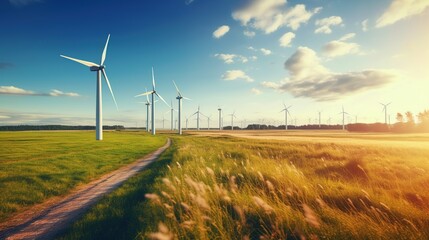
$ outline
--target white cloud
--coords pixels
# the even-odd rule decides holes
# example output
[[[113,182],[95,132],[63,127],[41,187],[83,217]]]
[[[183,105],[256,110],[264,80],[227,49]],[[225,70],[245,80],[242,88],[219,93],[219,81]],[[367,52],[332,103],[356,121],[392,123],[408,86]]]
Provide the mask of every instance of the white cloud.
[[[9,1],[12,5],[19,6],[24,6],[29,4],[42,2],[42,0],[9,0]]]
[[[185,4],[188,5],[194,2],[194,0],[185,0]]]
[[[350,33],[345,35],[341,38],[339,40],[335,40],[328,43],[323,47],[323,53],[327,56],[332,58],[335,57],[351,54],[356,54],[360,53],[360,45],[356,43],[350,42],[345,42],[348,40],[354,37],[356,33]]]
[[[348,95],[379,87],[383,86],[396,79],[398,75],[395,71],[389,70],[372,69],[355,72],[337,73],[331,71],[322,65],[316,53],[312,49],[305,47],[299,47],[297,51],[285,62],[285,67],[289,72],[290,78],[283,82],[278,83],[270,82],[263,82],[262,86],[278,90],[290,92],[294,97],[306,97],[314,99],[318,101],[325,101],[338,99]]]
[[[315,22],[315,25],[319,27],[315,31],[315,33],[321,33],[328,34],[332,33],[332,29],[331,28],[332,26],[336,26],[342,24],[343,21],[341,17],[337,16],[331,16],[331,17],[320,19]]]
[[[261,54],[268,56],[266,55],[271,55],[272,53],[272,51],[264,48],[262,48],[259,50],[263,53]]]
[[[229,32],[230,28],[230,27],[226,25],[222,25],[224,26],[221,26],[213,32],[213,37],[217,39],[218,39],[222,37],[227,33]]]
[[[321,8],[316,8],[308,12],[304,4],[298,4],[290,8],[286,8],[286,0],[252,0],[244,7],[232,13],[232,15],[235,20],[240,21],[242,25],[252,27],[256,29],[264,31],[267,34],[277,31],[280,27],[286,26],[294,30],[298,29],[300,25],[306,23],[315,14],[321,10]]]
[[[11,95],[18,95],[37,96],[51,96],[56,97],[61,96],[76,97],[80,96],[79,94],[71,92],[69,93],[65,93],[59,90],[54,89],[49,93],[39,93],[32,91],[19,88],[18,88],[14,86],[0,86],[0,94]]]
[[[365,20],[361,22],[362,27],[362,31],[364,32],[368,31],[368,21],[370,20],[366,19]]]
[[[242,33],[247,37],[252,38],[257,34],[255,32],[246,30]]]
[[[77,97],[80,96],[79,94],[71,92],[70,93],[66,93],[59,90],[54,89],[48,94],[51,96],[57,97],[60,96]]]
[[[232,54],[215,54],[214,56],[223,61],[227,64],[231,64],[234,63],[235,60],[240,61],[242,63],[246,63],[248,62],[248,58],[240,55]]]
[[[376,27],[379,28],[387,26],[396,23],[396,22],[421,13],[429,6],[429,0],[393,0],[387,10],[377,19],[376,23]]]
[[[12,86],[0,86],[0,94],[20,95],[34,95],[35,93],[31,91],[26,90]]]
[[[251,90],[251,94],[252,93],[256,95],[258,95],[262,94],[262,91],[261,90],[256,88],[252,88]]]
[[[231,70],[222,75],[222,79],[228,81],[230,81],[242,79],[248,82],[252,82],[255,81],[246,74],[246,73],[241,70]]]
[[[292,32],[287,32],[289,33],[285,33],[279,40],[280,44],[280,46],[284,47],[288,47],[292,46],[290,44],[295,37],[295,34]]]

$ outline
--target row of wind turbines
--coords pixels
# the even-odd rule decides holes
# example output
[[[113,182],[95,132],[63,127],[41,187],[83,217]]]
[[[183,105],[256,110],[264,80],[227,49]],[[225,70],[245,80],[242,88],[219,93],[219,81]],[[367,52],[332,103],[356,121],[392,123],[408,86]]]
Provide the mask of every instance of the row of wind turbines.
[[[70,57],[63,55],[59,55],[62,57],[81,64],[90,68],[90,71],[97,72],[96,79],[96,140],[103,140],[102,95],[102,75],[105,80],[117,109],[118,109],[117,103],[110,83],[106,73],[104,62],[106,61],[107,50],[110,38],[110,34],[109,33],[101,57],[100,64],[95,63]],[[146,96],[146,102],[144,102],[146,106],[146,130],[151,129],[152,136],[156,134],[155,117],[155,104],[158,100],[154,99],[157,97],[171,108],[171,128],[173,131],[173,118],[174,108],[168,104],[165,100],[156,90],[156,85],[154,71],[152,66],[152,90],[139,94],[134,97]],[[178,108],[178,134],[182,134],[182,99],[191,100],[191,99],[183,96],[174,80],[173,83],[177,92]],[[200,106],[198,109],[192,116],[196,115],[197,119],[197,130],[200,130],[200,114],[208,119],[208,129],[210,129],[210,117],[205,116],[200,110]],[[292,106],[285,107],[287,105],[283,103],[284,108],[280,111],[285,113],[285,129],[288,130],[288,114],[290,117],[290,112],[289,110]],[[218,110],[219,114],[219,130],[223,130],[223,121],[222,110],[219,106]],[[345,128],[345,115],[349,113],[344,111],[344,107],[342,107],[342,112],[338,113],[342,115],[342,119],[343,131]],[[236,118],[235,111],[228,116],[231,116],[231,130],[234,130],[234,119]],[[383,105],[383,110],[385,113],[385,122],[387,125],[387,106],[392,103],[385,104],[379,103]],[[319,111],[319,126],[321,119],[321,111]],[[188,123],[188,117],[186,120],[186,130]],[[151,128],[149,128],[149,124],[151,121]],[[150,102],[149,95],[151,95],[151,100]],[[149,120],[151,116],[152,121]]]

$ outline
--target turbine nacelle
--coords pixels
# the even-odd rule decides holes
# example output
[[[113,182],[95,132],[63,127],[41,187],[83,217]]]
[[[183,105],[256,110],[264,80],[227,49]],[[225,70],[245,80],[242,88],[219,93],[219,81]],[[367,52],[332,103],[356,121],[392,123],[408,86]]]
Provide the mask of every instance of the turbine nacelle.
[[[104,69],[106,67],[104,66],[91,66],[90,69],[90,71],[99,71]]]

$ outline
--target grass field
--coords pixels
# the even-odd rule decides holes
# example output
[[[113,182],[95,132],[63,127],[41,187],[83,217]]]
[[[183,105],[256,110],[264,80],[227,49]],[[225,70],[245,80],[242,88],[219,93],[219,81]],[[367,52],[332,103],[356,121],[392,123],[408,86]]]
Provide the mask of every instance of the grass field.
[[[95,229],[110,229],[113,221],[118,229],[126,229],[128,236],[146,239],[284,239],[305,238],[316,239],[429,239],[429,148],[424,147],[427,143],[428,135],[398,136],[381,135],[357,136],[324,132],[322,138],[319,132],[313,133],[307,131],[305,137],[297,136],[300,140],[285,138],[278,132],[261,136],[244,136],[240,138],[211,133],[212,136],[192,136],[174,137],[174,147],[171,158],[156,166],[158,173],[152,185],[143,174],[135,178],[123,188],[108,196],[87,215],[73,226],[63,238],[68,239],[89,239],[95,236],[85,232]],[[123,237],[112,232],[108,238],[113,239]],[[127,218],[130,207],[137,214]]]
[[[103,141],[94,141],[94,131],[80,131],[58,132],[38,131],[40,132],[0,132],[0,223],[12,215],[38,203],[44,202],[54,196],[64,195],[76,186],[86,183],[100,176],[135,160],[157,149],[165,143],[166,137],[161,135],[154,137],[142,132],[123,132],[107,131]]]

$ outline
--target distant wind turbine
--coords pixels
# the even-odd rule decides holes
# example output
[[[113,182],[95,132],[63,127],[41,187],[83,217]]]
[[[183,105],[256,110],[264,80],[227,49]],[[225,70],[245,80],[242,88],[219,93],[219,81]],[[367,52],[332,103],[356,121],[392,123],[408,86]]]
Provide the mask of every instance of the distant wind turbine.
[[[102,73],[105,79],[117,109],[118,108],[111,86],[105,71],[104,63],[106,58],[107,49],[110,37],[110,34],[109,34],[102,54],[100,64],[96,64],[92,62],[77,59],[62,55],[59,56],[77,62],[86,66],[90,68],[90,71],[97,71],[96,92],[96,140],[102,140],[103,138],[102,110],[102,92],[101,75]]]
[[[321,115],[322,111],[318,111],[319,120],[318,118],[319,124],[319,128],[321,128]]]
[[[135,96],[136,97],[145,96],[151,94],[152,100],[152,135],[154,135],[156,134],[155,121],[155,94],[160,99],[169,107],[170,107],[166,101],[164,99],[156,90],[156,85],[155,83],[154,70],[152,66],[152,84],[153,90],[148,92],[143,93]]]
[[[383,110],[381,110],[385,112],[385,123],[387,126],[388,122],[387,118],[388,120],[387,115],[387,106],[391,104],[391,102],[386,104],[380,103],[383,107]]]
[[[173,82],[173,83],[177,91],[177,95],[178,94],[176,98],[178,101],[178,132],[180,136],[182,133],[182,99],[190,100],[192,100],[186,97],[183,97],[179,89],[174,81]],[[187,129],[188,117],[187,119],[186,117],[186,131]]]
[[[223,127],[222,124],[223,126],[222,121],[223,123],[222,118],[222,110],[220,106],[218,107],[219,115],[219,130],[223,130]]]
[[[149,99],[148,95],[146,95],[146,100],[147,98],[146,102],[140,102],[143,103],[146,105],[146,131],[149,132],[150,130],[149,131],[150,117],[150,107],[151,103]],[[145,89],[146,91],[147,93],[147,89]]]
[[[283,103],[284,107],[285,108],[281,111],[279,112],[283,112],[284,110],[285,114],[285,130],[288,130],[288,115],[290,116],[289,108],[293,107],[292,106],[291,104],[289,107],[286,107],[285,103]]]
[[[169,130],[173,131],[174,127],[174,111],[178,111],[174,109],[173,106],[173,102],[171,99],[171,104],[170,108],[171,106],[170,112],[171,110],[171,122],[170,126],[171,124],[171,129]]]
[[[235,111],[231,114],[229,114],[231,117],[231,130],[234,130],[234,118],[236,118]]]
[[[197,112],[196,112],[190,116],[197,115],[197,131],[201,130],[200,129],[199,125],[200,121],[200,114],[201,114],[200,110],[200,106],[198,106],[198,108]]]
[[[342,105],[342,112],[338,113],[341,114],[342,114],[342,129],[345,130],[345,114],[351,115],[350,114],[344,111],[344,107]]]

